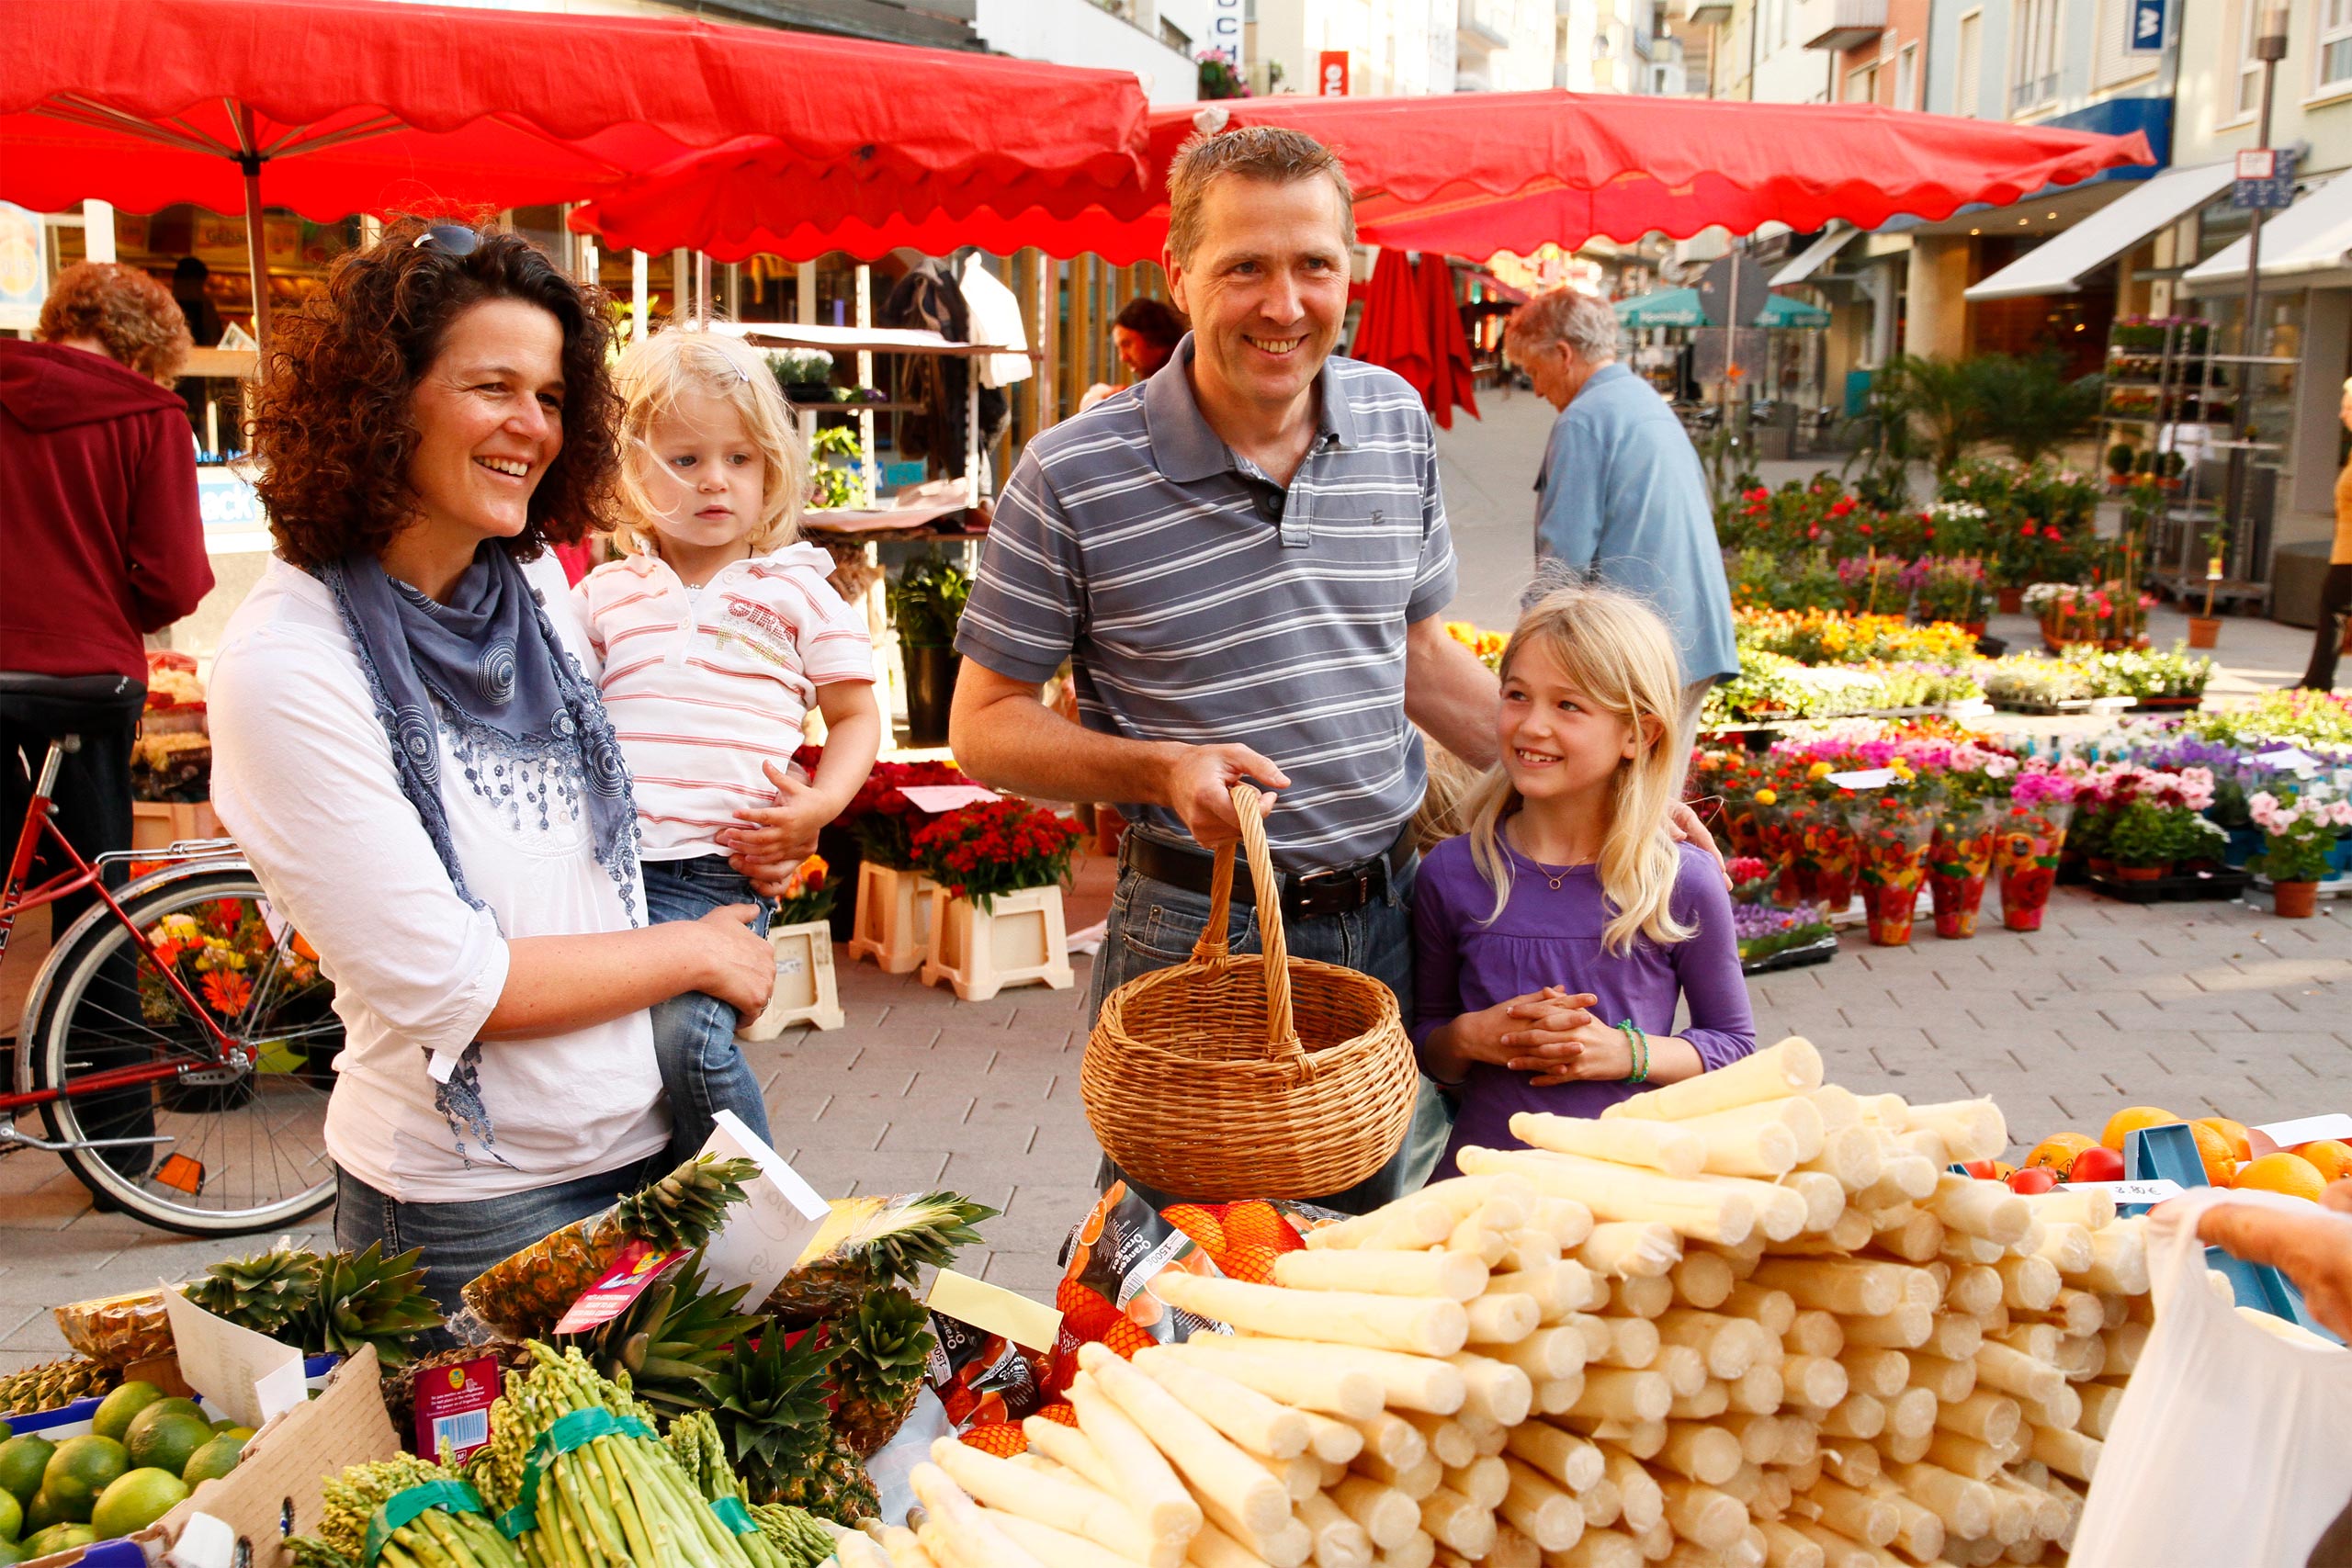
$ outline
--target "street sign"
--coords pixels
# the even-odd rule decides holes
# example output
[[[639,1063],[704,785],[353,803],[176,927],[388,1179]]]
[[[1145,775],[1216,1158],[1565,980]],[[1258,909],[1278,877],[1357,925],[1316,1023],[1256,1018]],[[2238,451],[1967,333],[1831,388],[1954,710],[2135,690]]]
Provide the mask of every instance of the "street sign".
[[[2132,0],[2128,9],[2130,34],[2124,46],[2127,53],[2161,53],[2165,48],[2167,0]]]
[[[1695,285],[1709,324],[1721,327],[1736,323],[1744,327],[1753,324],[1767,306],[1770,296],[1769,282],[1770,269],[1748,255],[1726,255],[1709,265]],[[1736,267],[1738,297],[1735,310],[1731,298]]]
[[[2296,153],[2287,149],[2240,150],[2236,154],[2232,205],[2240,209],[2278,210],[2291,205],[2294,198]]]
[[[1317,96],[1347,96],[1350,92],[1350,53],[1344,50],[1325,50],[1318,53]]]

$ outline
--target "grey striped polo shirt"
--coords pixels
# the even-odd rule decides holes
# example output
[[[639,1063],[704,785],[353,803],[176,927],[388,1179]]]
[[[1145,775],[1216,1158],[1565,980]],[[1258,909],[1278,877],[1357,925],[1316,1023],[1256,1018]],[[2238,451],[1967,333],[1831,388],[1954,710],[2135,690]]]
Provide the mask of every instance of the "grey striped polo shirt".
[[[1083,725],[1138,740],[1246,744],[1276,762],[1292,780],[1268,826],[1277,866],[1292,874],[1346,865],[1384,852],[1419,805],[1425,779],[1420,740],[1404,713],[1407,625],[1440,613],[1455,588],[1431,423],[1410,385],[1385,367],[1333,356],[1318,374],[1319,431],[1286,491],[1224,444],[1201,415],[1186,373],[1193,348],[1189,335],[1161,372],[1031,441],[1002,493],[956,641],[961,653],[1010,678],[1041,683],[1069,658]],[[1141,831],[1175,846],[1195,847],[1180,819],[1165,808],[1118,803]]]

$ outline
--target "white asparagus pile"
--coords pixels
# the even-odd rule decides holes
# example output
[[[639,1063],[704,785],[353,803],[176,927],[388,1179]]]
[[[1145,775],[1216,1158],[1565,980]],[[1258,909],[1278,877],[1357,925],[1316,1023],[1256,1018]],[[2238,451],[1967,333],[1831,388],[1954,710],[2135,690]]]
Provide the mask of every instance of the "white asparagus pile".
[[[1824,1085],[1819,1053],[1794,1037],[1724,1069],[1633,1097],[1595,1122],[1522,1114],[1511,1125],[1529,1150],[1464,1150],[1461,1177],[1309,1235],[1266,1286],[1168,1270],[1150,1286],[1166,1303],[1233,1328],[1122,1359],[1101,1345],[1084,1346],[1070,1393],[1078,1427],[1030,1417],[1028,1453],[1004,1461],[944,1438],[911,1480],[927,1516],[920,1533],[894,1532],[846,1568],[1858,1568],[2062,1562],[2118,1397],[2149,1330],[2143,1229],[2084,1190],[2026,1198],[1945,1168],[2002,1152],[2007,1129],[1989,1100],[1919,1106]]]

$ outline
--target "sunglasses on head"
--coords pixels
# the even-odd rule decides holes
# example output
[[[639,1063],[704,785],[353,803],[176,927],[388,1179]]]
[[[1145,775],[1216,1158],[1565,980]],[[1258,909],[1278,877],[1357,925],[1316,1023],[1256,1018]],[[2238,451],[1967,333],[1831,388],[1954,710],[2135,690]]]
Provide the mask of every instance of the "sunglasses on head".
[[[472,254],[482,243],[481,236],[469,227],[454,224],[435,224],[427,227],[413,240],[412,248],[430,250],[455,257],[463,257]]]

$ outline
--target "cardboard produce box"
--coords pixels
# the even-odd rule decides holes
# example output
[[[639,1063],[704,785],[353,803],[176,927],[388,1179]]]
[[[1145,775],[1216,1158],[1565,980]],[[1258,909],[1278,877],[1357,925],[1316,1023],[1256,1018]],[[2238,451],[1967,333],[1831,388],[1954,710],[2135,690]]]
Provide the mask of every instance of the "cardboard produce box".
[[[284,1542],[290,1534],[316,1534],[323,1521],[322,1483],[349,1466],[390,1459],[401,1450],[383,1402],[377,1353],[369,1346],[335,1369],[318,1395],[272,1418],[247,1442],[237,1468],[228,1476],[202,1483],[193,1495],[147,1529],[127,1539],[33,1559],[37,1568],[62,1568],[71,1563],[104,1568],[163,1562],[176,1548],[188,1548],[178,1559],[189,1568],[215,1568],[215,1559],[191,1555],[209,1526],[189,1536],[190,1521],[201,1513],[227,1527],[216,1568],[291,1568],[293,1560]]]

